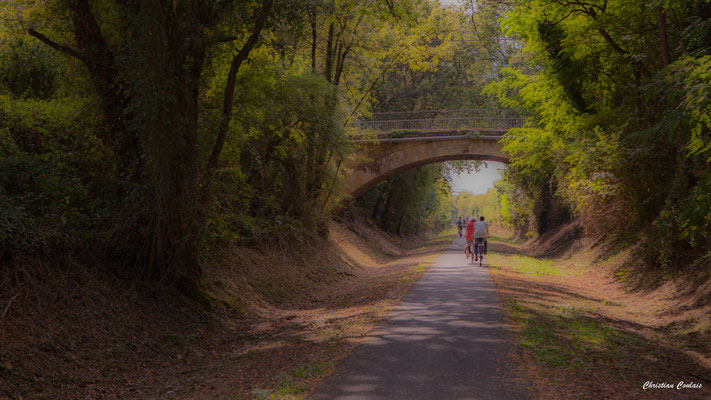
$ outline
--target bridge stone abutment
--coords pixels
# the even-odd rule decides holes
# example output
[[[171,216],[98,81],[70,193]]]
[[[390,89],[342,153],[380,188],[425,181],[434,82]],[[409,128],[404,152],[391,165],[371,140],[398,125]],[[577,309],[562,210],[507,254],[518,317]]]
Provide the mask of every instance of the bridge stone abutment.
[[[355,198],[381,181],[397,173],[419,166],[438,162],[454,160],[480,160],[497,161],[507,163],[509,158],[502,150],[502,145],[499,141],[500,137],[485,137],[456,136],[452,137],[439,137],[425,138],[417,137],[393,139],[385,139],[369,143],[363,143],[348,166],[347,172],[344,181],[344,192]]]

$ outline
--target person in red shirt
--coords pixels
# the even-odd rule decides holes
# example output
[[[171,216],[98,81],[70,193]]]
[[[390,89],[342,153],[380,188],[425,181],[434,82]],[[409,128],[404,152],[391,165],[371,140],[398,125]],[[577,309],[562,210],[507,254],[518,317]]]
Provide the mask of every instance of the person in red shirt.
[[[468,259],[471,255],[472,257],[471,245],[472,245],[474,241],[475,223],[475,219],[471,219],[466,226],[465,237],[467,244],[464,250],[464,251]]]

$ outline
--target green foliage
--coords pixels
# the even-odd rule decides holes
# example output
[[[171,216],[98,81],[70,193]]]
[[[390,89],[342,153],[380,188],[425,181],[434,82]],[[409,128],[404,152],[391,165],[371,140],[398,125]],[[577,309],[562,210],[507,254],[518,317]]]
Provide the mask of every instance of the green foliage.
[[[457,8],[439,8],[427,1],[413,6],[419,13],[419,26],[409,27],[407,41],[413,44],[403,51],[411,60],[403,60],[385,72],[374,88],[373,111],[406,111],[494,107],[498,105],[494,97],[481,91],[483,87],[494,80],[499,70],[512,50],[506,44],[496,24],[504,7],[488,2],[463,4]]]
[[[685,128],[690,130],[691,134],[687,147],[691,155],[704,157],[707,162],[711,161],[711,138],[709,134],[711,130],[711,54],[696,58],[687,56],[670,65],[667,76],[666,83],[677,91],[681,99],[678,110],[683,113],[683,117],[687,122]]]
[[[370,108],[370,91],[395,59],[419,69],[430,68],[433,47],[426,43],[430,27],[441,25],[438,18],[423,26],[430,12],[442,9],[434,3],[326,1],[271,2],[97,2],[87,9],[81,2],[31,3],[12,0],[2,14],[0,65],[0,124],[2,128],[2,157],[3,249],[21,252],[53,235],[111,238],[114,255],[132,268],[132,275],[169,284],[179,282],[188,293],[199,279],[198,248],[250,240],[305,228],[325,235],[329,210],[341,199],[337,180],[348,151],[344,125]],[[235,72],[234,98],[230,88],[229,70]],[[53,234],[44,236],[36,226]]]
[[[530,128],[514,130],[507,136],[505,148],[513,157],[505,182],[499,185],[503,215],[512,225],[541,227],[542,218],[551,214],[540,212],[562,200],[576,213],[588,232],[612,238],[629,234],[630,230],[649,234],[649,257],[653,264],[685,263],[709,249],[709,159],[711,122],[709,105],[711,81],[708,40],[711,6],[708,1],[667,1],[652,7],[640,7],[622,0],[601,2],[593,0],[577,3],[534,0],[517,2],[502,23],[507,32],[524,38],[525,46],[513,60],[526,60],[504,70],[503,78],[489,86],[486,91],[497,96],[504,105],[522,109],[530,115]],[[672,15],[676,23],[669,22]]]
[[[264,27],[236,74],[234,98],[225,97],[229,69],[258,22],[262,2],[201,2],[153,3],[97,2],[86,16],[73,3],[13,2],[3,15],[9,23],[0,30],[0,240],[5,254],[32,251],[62,240],[123,232],[135,241],[134,252],[159,252],[153,262],[182,263],[181,253],[194,258],[199,242],[208,247],[233,241],[252,241],[279,232],[307,229],[324,234],[328,212],[342,198],[337,184],[349,151],[344,125],[370,112],[499,106],[521,110],[531,117],[527,127],[513,130],[504,138],[505,150],[513,156],[504,180],[487,197],[453,200],[448,176],[451,166],[424,166],[390,178],[358,199],[357,206],[387,230],[402,234],[443,228],[456,214],[483,214],[497,215],[517,230],[546,230],[576,214],[586,227],[612,237],[632,228],[651,237],[650,257],[669,264],[709,253],[711,158],[711,4],[706,0],[671,0],[650,5],[620,0],[588,0],[573,3],[548,0],[519,0],[503,6],[495,2],[472,2],[445,8],[434,2],[279,1],[262,22]],[[28,35],[17,21],[25,21],[63,49],[64,56]],[[77,39],[76,21],[97,25],[99,30]],[[223,133],[225,141],[212,166],[210,160]],[[190,279],[197,279],[197,265],[192,265]]]
[[[275,377],[278,382],[278,386],[274,389],[255,389],[251,392],[256,400],[281,398],[288,396],[298,395],[310,389],[301,382],[306,379],[323,376],[326,371],[321,362],[309,362],[295,367],[286,373],[280,373]]]
[[[581,80],[584,75],[585,67],[589,65],[583,60],[578,60],[564,50],[562,43],[566,39],[564,30],[559,25],[543,21],[538,24],[538,33],[541,40],[545,46],[554,74],[572,106],[579,112],[584,112],[587,107],[586,103],[582,93]]]
[[[56,174],[50,166],[28,156],[20,154],[3,156],[0,165],[0,221],[0,245],[7,251],[43,250],[61,236],[61,228],[77,217],[76,211],[69,206],[70,202],[78,197],[71,190],[77,186],[68,185],[61,175]]]
[[[563,273],[555,264],[555,260],[549,259],[540,259],[527,256],[514,254],[491,253],[489,262],[493,265],[506,265],[511,267],[518,273],[528,275],[542,276],[545,275],[562,275]]]
[[[500,223],[501,204],[495,189],[491,188],[486,194],[474,195],[467,192],[458,193],[453,199],[453,204],[455,213],[455,218],[460,216],[464,217],[468,216],[477,219],[481,216],[485,216],[486,220],[492,223]]]
[[[356,207],[362,214],[375,220],[384,230],[401,235],[427,231],[439,232],[450,224],[455,213],[452,204],[451,190],[448,171],[443,164],[435,164],[413,169],[394,176],[366,192],[356,200]]]
[[[508,173],[494,185],[497,193],[500,207],[501,224],[513,229],[520,234],[535,229],[535,217],[533,213],[533,199],[523,191],[523,189],[512,183],[507,177]]]
[[[15,38],[0,41],[0,89],[20,98],[33,98],[46,99],[51,97],[56,92],[58,85],[59,66],[54,52],[45,46],[35,42],[30,42],[23,38]]]
[[[100,183],[108,181],[102,174],[110,171],[110,161],[89,125],[92,114],[83,102],[62,102],[30,100],[22,101],[12,99],[7,96],[0,96],[0,187],[0,245],[8,255],[31,251],[47,251],[51,245],[67,243],[91,233],[96,219],[104,212],[100,192],[108,188]]]
[[[239,122],[233,127],[224,155],[225,167],[220,169],[215,186],[216,201],[208,222],[209,230],[214,234],[233,239],[252,240],[293,223],[311,230],[323,231],[325,220],[322,213],[337,173],[334,159],[343,157],[347,148],[343,129],[331,85],[325,78],[296,70],[285,70],[266,54],[255,57],[251,66],[239,78],[240,91],[237,101],[241,106]]]

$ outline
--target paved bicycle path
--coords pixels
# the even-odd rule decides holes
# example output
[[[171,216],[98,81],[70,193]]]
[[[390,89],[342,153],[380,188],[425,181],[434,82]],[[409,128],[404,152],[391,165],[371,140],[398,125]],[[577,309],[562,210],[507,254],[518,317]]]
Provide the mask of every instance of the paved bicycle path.
[[[515,350],[509,330],[503,319],[503,310],[494,284],[487,269],[468,264],[463,254],[464,241],[459,237],[414,285],[379,327],[375,329],[353,353],[343,361],[321,386],[311,393],[310,399],[348,399],[426,400],[449,399],[524,399],[531,398],[526,381],[514,375],[511,356]]]

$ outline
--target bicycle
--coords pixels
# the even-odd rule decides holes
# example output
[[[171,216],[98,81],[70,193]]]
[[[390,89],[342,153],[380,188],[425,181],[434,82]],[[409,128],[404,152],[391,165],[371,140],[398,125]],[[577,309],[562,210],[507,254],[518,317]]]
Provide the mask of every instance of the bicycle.
[[[480,268],[483,264],[483,257],[485,249],[485,245],[484,238],[477,238],[471,243],[467,243],[467,249],[470,256],[471,256],[470,263],[473,264],[478,260]],[[473,245],[476,245],[476,254],[474,251]],[[475,258],[475,253],[476,255],[477,258]]]
[[[459,237],[462,237],[462,228],[463,230],[462,226],[458,226],[458,231]]]
[[[481,267],[483,263],[484,247],[484,242],[482,239],[477,245],[477,249],[479,265]]]
[[[474,243],[472,242],[470,243],[468,243],[465,249],[466,249],[466,253],[468,256],[469,260],[469,264],[474,264],[475,260],[474,259]]]

